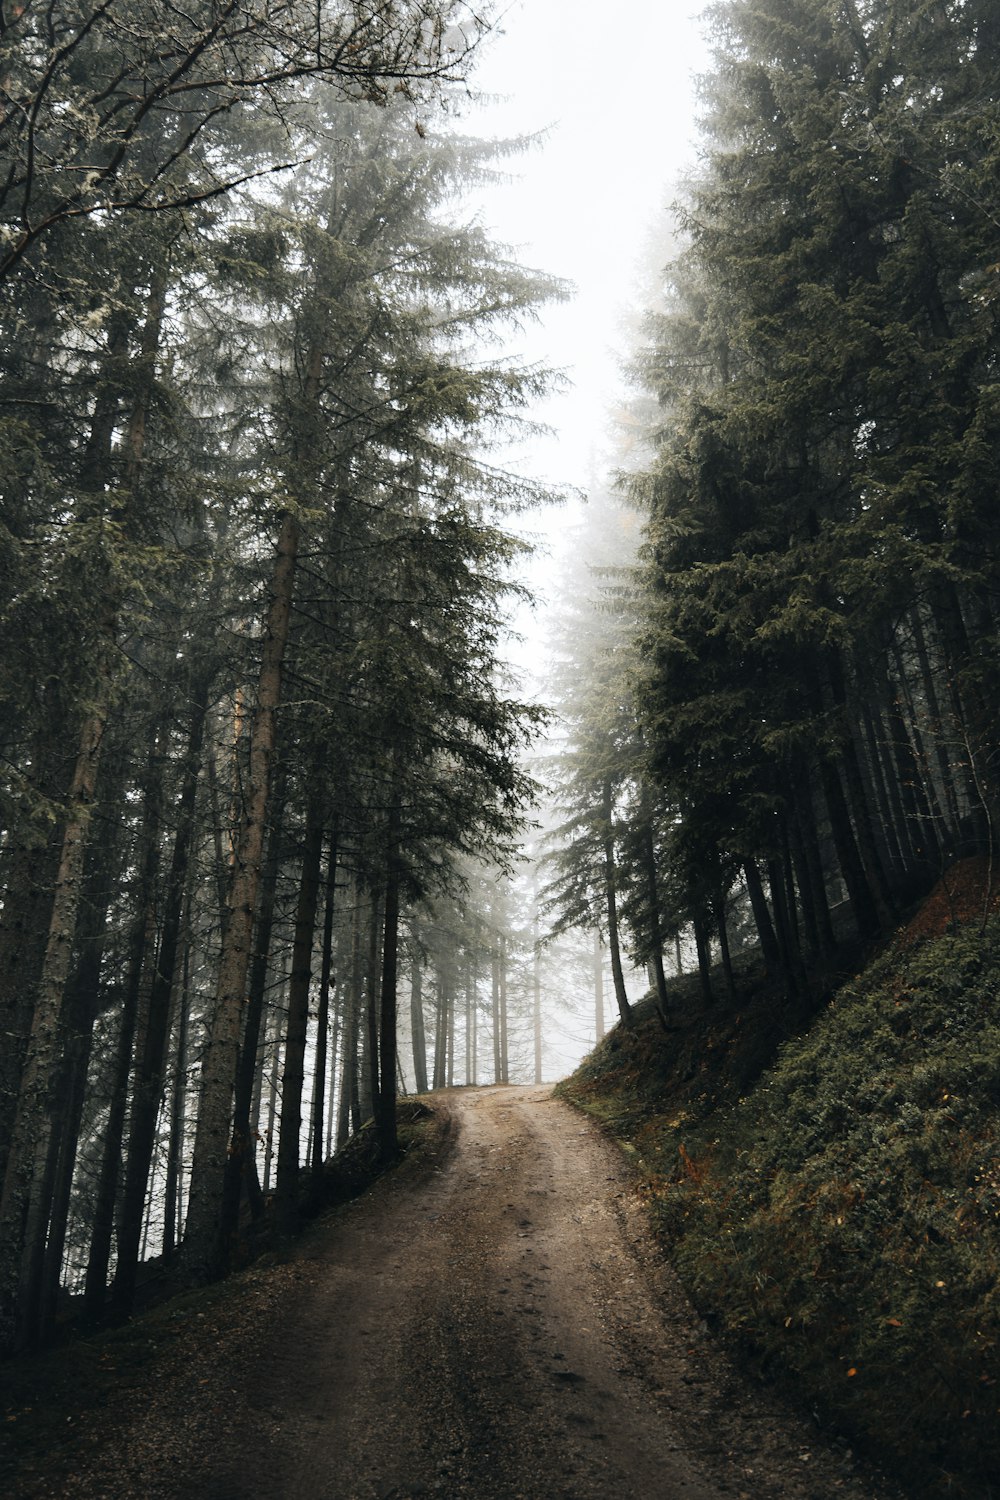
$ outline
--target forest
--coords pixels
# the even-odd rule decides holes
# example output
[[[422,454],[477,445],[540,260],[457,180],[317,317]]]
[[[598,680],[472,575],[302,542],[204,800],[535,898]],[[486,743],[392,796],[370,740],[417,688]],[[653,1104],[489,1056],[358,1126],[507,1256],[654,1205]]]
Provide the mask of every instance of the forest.
[[[737,998],[739,960],[751,956],[803,1019],[846,946],[877,943],[958,859],[982,859],[986,928],[999,812],[997,473],[1000,432],[1000,11],[987,0],[719,0],[708,13],[714,65],[703,86],[702,145],[635,335],[616,475],[594,487],[555,637],[549,711],[524,694],[507,661],[509,617],[525,590],[522,516],[556,497],[503,462],[509,435],[530,430],[553,372],[509,354],[511,333],[568,290],[557,275],[528,270],[464,211],[463,195],[521,147],[465,134],[462,103],[487,20],[448,0],[317,6],[294,0],[119,4],[33,0],[0,8],[0,453],[0,1033],[0,1346],[8,1354],[47,1342],[69,1308],[88,1325],[129,1316],[152,1265],[195,1281],[225,1274],[249,1222],[291,1234],[327,1158],[370,1120],[382,1161],[396,1157],[398,1093],[542,1074],[542,963],[570,971],[601,1036],[605,955],[622,1033],[646,991],[665,1036],[672,1026],[671,971],[694,975],[706,1017]]]

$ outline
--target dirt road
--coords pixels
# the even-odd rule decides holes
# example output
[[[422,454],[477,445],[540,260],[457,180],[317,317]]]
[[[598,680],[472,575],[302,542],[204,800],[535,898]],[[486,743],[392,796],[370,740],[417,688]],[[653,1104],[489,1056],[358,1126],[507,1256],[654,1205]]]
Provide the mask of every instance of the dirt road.
[[[743,1496],[758,1500],[873,1500],[881,1494],[855,1470],[843,1447],[827,1447],[773,1402],[747,1389],[719,1353],[649,1244],[624,1159],[597,1131],[543,1088],[462,1089],[443,1097],[453,1118],[454,1146],[429,1174],[385,1179],[313,1238],[279,1305],[272,1308],[266,1341],[238,1372],[226,1365],[211,1422],[174,1417],[169,1456],[157,1448],[149,1427],[142,1485],[145,1495],[231,1500],[394,1500],[418,1496],[499,1500],[706,1500]]]

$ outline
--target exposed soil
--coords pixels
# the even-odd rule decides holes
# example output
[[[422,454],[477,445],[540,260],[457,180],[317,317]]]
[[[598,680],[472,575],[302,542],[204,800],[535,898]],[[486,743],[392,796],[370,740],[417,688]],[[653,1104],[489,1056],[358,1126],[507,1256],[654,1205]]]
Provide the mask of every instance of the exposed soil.
[[[433,1101],[451,1115],[450,1148],[418,1173],[391,1174],[314,1231],[293,1263],[245,1275],[238,1316],[229,1303],[203,1320],[193,1352],[182,1342],[149,1371],[152,1377],[54,1488],[40,1480],[18,1491],[21,1495],[143,1500],[394,1500],[427,1495],[484,1500],[780,1500],[900,1500],[897,1492],[856,1465],[848,1451],[787,1410],[774,1395],[744,1381],[719,1349],[651,1244],[626,1160],[596,1129],[541,1087],[455,1090]]]

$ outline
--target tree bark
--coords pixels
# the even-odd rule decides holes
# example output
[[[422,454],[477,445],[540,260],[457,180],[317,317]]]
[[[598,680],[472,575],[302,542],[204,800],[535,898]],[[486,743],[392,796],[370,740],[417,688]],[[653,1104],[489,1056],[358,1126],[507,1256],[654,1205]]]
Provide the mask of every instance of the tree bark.
[[[411,962],[410,1017],[411,1021],[411,1037],[416,1093],[422,1094],[428,1091],[425,1025],[423,1011],[422,984],[422,972],[419,954],[415,950]]]
[[[61,1120],[61,1104],[56,1091],[63,1055],[62,1004],[71,965],[88,827],[107,715],[112,670],[108,659],[101,675],[104,693],[83,721],[69,797],[44,959],[20,1084],[0,1202],[0,1352],[13,1352],[31,1342],[37,1333],[38,1297],[49,1218],[54,1151]]]
[[[187,888],[190,856],[194,837],[196,804],[211,674],[210,668],[202,667],[194,672],[191,690],[191,714],[177,814],[177,825],[164,899],[162,934],[151,982],[144,1037],[136,1075],[122,1209],[117,1238],[117,1259],[113,1296],[115,1310],[120,1316],[132,1311],[143,1213],[156,1138],[158,1116],[162,1099],[171,1011]]]
[[[121,1187],[123,1150],[130,1080],[135,1061],[136,1038],[144,1038],[143,1010],[148,1008],[151,976],[157,938],[156,883],[160,862],[160,807],[162,792],[156,767],[159,735],[155,735],[146,772],[147,784],[140,816],[142,858],[140,863],[119,1028],[110,1081],[108,1114],[103,1133],[103,1149],[92,1213],[92,1228],[85,1282],[84,1303],[88,1320],[96,1322],[104,1311],[116,1207]],[[144,1188],[138,1211],[140,1223],[144,1200]]]
[[[595,928],[593,954],[595,1016],[595,1039],[598,1043],[605,1036],[606,1026],[604,1004],[604,976],[602,942],[599,928]]]
[[[506,933],[501,932],[499,939],[499,1008],[501,1081],[505,1084],[509,1082],[508,1002],[508,983],[507,940]]]
[[[332,986],[332,965],[337,859],[337,837],[335,832],[331,835],[328,853],[321,958],[320,980],[317,1015],[316,1058],[312,1104],[311,1170],[314,1177],[321,1175],[324,1159],[323,1140],[330,1044],[329,1040],[330,998]],[[332,1067],[329,1074],[332,1095]]]
[[[175,1253],[177,1241],[177,1227],[180,1220],[183,1145],[185,1128],[189,1009],[190,1001],[190,949],[186,946],[183,958],[182,979],[177,1005],[173,1081],[171,1091],[170,1124],[164,1194],[164,1220],[162,1250],[164,1260],[170,1260]]]
[[[399,792],[394,786],[388,820],[384,923],[380,1003],[379,1050],[379,1088],[376,1117],[380,1160],[390,1164],[398,1155],[396,1111],[398,934],[401,877],[398,846],[400,827]]]
[[[252,1217],[259,1220],[264,1212],[262,1194],[256,1190],[256,1171],[249,1168],[256,1162],[256,1143],[250,1119],[255,1089],[262,1070],[261,1043],[281,856],[287,775],[284,763],[280,759],[276,765],[268,814],[267,846],[254,933],[254,950],[249,972],[248,995],[234,1096],[232,1137],[225,1172],[220,1221],[220,1250],[225,1260],[237,1235],[243,1189],[247,1188]]]
[[[213,1018],[202,1069],[201,1092],[194,1147],[183,1258],[189,1272],[198,1280],[219,1273],[219,1221],[225,1169],[232,1128],[232,1109],[251,950],[251,940],[259,882],[279,706],[300,535],[300,523],[290,510],[283,518],[277,544],[252,728],[246,798],[227,903],[228,917],[219,967]]]
[[[743,873],[765,964],[769,971],[773,971],[780,963],[780,950],[756,862],[752,859],[748,859],[743,862]]]
[[[621,1020],[626,1028],[633,1029],[634,1019],[626,991],[621,960],[617,906],[617,877],[614,846],[612,790],[610,780],[604,780],[602,791],[602,808],[604,855],[604,884],[609,947],[615,996]]]
[[[276,1222],[281,1233],[293,1233],[299,1224],[299,1202],[300,1140],[313,947],[317,915],[322,855],[323,827],[321,805],[314,797],[307,807],[302,866],[295,922],[282,1082],[275,1201]]]

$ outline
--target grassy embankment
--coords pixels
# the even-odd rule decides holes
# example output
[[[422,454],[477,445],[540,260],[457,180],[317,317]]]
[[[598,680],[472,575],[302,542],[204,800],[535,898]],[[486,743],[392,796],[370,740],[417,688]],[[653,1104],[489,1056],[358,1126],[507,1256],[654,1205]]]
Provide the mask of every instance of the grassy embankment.
[[[673,1029],[667,1034],[645,1013],[633,1038],[616,1029],[559,1090],[625,1143],[641,1170],[654,1225],[699,1309],[777,1378],[789,1380],[820,1414],[889,1460],[913,1494],[987,1499],[1000,1493],[1000,918],[984,920],[979,867],[963,866],[941,885],[889,945],[803,1024],[760,976],[744,975],[737,1006],[723,1001],[707,1015],[690,988],[679,982]]]

